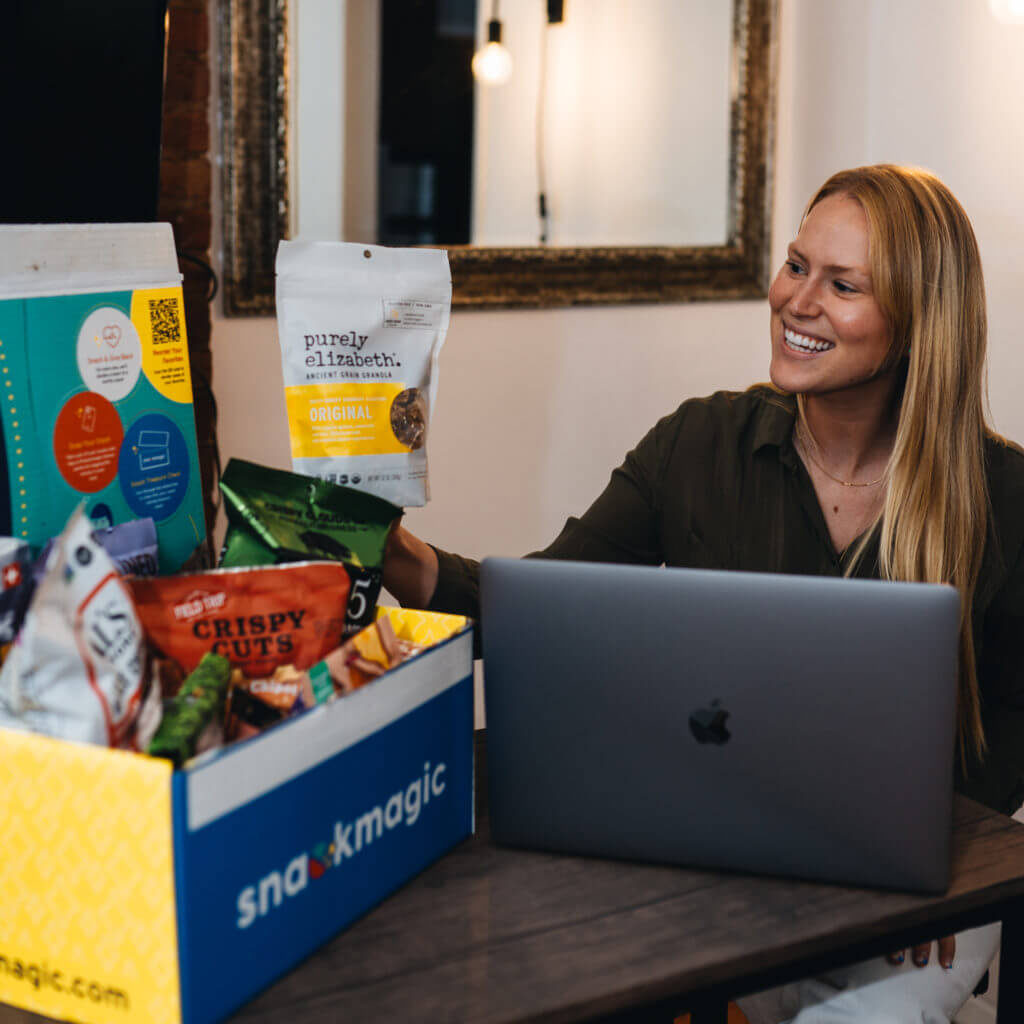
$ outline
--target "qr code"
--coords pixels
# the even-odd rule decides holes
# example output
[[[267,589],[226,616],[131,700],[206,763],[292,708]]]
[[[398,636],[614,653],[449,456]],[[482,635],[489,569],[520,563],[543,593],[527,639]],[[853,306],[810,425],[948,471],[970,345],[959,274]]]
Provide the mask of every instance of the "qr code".
[[[181,335],[178,297],[169,297],[158,299],[149,299],[151,329],[154,343],[170,343],[181,342]]]

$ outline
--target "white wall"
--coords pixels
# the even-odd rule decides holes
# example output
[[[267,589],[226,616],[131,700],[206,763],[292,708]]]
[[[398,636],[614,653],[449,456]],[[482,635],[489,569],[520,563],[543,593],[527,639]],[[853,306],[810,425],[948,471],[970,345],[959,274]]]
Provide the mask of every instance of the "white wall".
[[[534,245],[539,235],[538,194],[543,174],[551,245],[706,245],[726,242],[732,16],[729,4],[719,0],[645,0],[631,5],[628,18],[622,18],[621,0],[592,0],[574,6],[565,21],[549,27],[541,0],[507,0],[500,8],[504,43],[514,58],[511,80],[497,88],[475,83],[472,242],[484,245]],[[375,242],[378,86],[380,0],[290,0],[289,63],[291,75],[292,238]],[[486,42],[491,4],[477,4],[477,45]]]
[[[433,499],[429,507],[408,513],[407,524],[428,539],[470,555],[523,553],[549,542],[568,514],[582,510],[603,486],[610,470],[658,417],[687,397],[767,378],[767,305],[764,301],[512,312],[455,312],[442,358],[438,404],[429,445]],[[1017,180],[1024,160],[1019,108],[1024,92],[1024,29],[995,24],[984,0],[782,0],[774,262],[779,263],[810,192],[836,168],[887,159],[926,165],[948,181],[974,220],[985,262],[990,300],[991,405],[997,429],[1024,442],[1024,405],[1017,398],[1024,367],[1018,324],[1024,311],[1024,200]],[[222,457],[238,456],[288,468],[288,444],[275,325],[271,319],[222,319],[215,313],[212,341]]]
[[[290,128],[290,237],[306,240],[375,240],[377,227],[377,130],[380,0],[290,0],[289,14]]]
[[[344,130],[347,95],[345,77],[336,56],[344,52],[347,0],[293,0],[290,10],[290,71],[302,67],[302,75],[294,74],[290,98],[290,122],[293,127],[290,139],[290,203],[293,238],[341,237],[345,189]],[[335,62],[307,60],[307,53],[334,52]],[[294,127],[316,122],[323,126],[320,131],[303,131]],[[333,226],[332,234],[325,236],[320,234],[325,224]]]
[[[474,142],[473,243],[485,245],[535,245],[538,238],[537,114],[542,48],[546,54],[542,146],[551,245],[721,245],[726,239],[731,31],[731,5],[719,0],[635,0],[626,9],[620,0],[592,0],[567,4],[564,22],[546,27],[546,7],[540,0],[508,0],[500,5],[504,42],[515,62],[510,80],[497,88],[476,84]],[[491,4],[478,3],[478,46],[486,40]]]

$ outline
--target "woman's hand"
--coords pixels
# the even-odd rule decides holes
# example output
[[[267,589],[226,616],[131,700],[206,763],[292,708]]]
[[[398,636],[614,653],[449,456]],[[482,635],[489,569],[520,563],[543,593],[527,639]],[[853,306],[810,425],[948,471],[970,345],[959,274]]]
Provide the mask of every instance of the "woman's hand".
[[[382,584],[404,607],[425,608],[436,590],[438,575],[438,563],[436,554],[431,547],[402,527],[398,520],[388,535],[382,566]]]
[[[938,940],[938,956],[941,966],[947,969],[952,968],[956,947],[955,934]],[[932,942],[914,946],[911,951],[912,962],[919,967],[923,967],[928,964]],[[901,951],[887,955],[886,959],[890,964],[899,965],[904,962],[905,952]]]

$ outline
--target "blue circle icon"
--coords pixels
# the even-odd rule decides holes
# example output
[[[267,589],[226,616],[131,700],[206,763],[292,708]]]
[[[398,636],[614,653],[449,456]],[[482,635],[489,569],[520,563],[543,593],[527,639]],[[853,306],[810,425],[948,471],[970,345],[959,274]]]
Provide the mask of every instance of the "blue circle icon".
[[[119,482],[125,501],[138,517],[151,517],[158,522],[168,519],[180,507],[188,489],[190,470],[188,451],[183,434],[176,424],[166,416],[154,413],[142,416],[127,429],[119,456]]]

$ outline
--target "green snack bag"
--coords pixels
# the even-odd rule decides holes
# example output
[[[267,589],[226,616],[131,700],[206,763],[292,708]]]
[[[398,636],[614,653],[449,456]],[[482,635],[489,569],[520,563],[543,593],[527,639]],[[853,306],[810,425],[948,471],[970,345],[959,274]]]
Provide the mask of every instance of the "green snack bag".
[[[274,551],[261,541],[259,537],[243,527],[232,525],[228,525],[218,563],[219,567],[252,567],[278,563]]]
[[[193,755],[216,743],[202,743],[207,729],[219,726],[222,721],[231,671],[229,660],[219,654],[207,653],[184,681],[178,694],[166,703],[160,724],[146,752],[151,756],[169,758],[178,768]]]
[[[312,560],[341,561],[352,578],[344,628],[347,636],[372,623],[381,584],[380,568],[389,531],[402,514],[402,509],[375,495],[308,476],[232,459],[224,470],[220,483],[230,527],[221,554],[221,567],[244,566]]]

